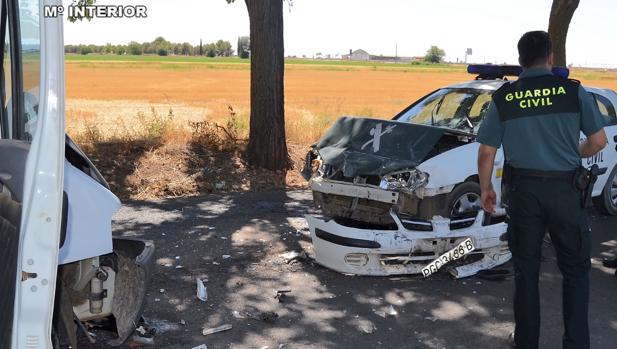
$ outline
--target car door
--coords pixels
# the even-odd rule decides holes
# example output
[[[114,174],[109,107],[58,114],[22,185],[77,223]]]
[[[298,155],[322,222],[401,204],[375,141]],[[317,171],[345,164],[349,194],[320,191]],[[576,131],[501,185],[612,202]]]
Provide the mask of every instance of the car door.
[[[0,256],[2,264],[2,283],[0,301],[0,344],[1,348],[51,347],[51,325],[55,290],[62,201],[64,142],[64,96],[62,26],[61,18],[42,19],[43,5],[61,5],[60,1],[20,0],[0,0],[0,51],[4,54],[0,80],[0,232]]]
[[[596,164],[605,171],[598,179],[594,187],[593,196],[601,195],[606,183],[610,178],[611,174],[617,163],[617,118],[615,106],[611,100],[613,98],[614,92],[607,90],[592,88],[586,88],[597,103],[600,113],[605,120],[605,130],[609,144],[601,151],[597,154],[591,157],[582,159],[582,166],[589,167]]]

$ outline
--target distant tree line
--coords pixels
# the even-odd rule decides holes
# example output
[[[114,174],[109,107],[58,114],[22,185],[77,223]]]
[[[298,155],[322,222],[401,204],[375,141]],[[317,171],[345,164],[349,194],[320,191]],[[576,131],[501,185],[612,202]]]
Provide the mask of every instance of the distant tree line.
[[[219,40],[214,43],[202,44],[194,46],[187,42],[181,43],[175,43],[167,41],[162,37],[158,37],[154,41],[141,43],[132,41],[127,45],[114,45],[110,43],[103,45],[82,45],[65,45],[65,53],[70,53],[86,55],[93,53],[97,54],[138,55],[156,55],[163,56],[174,55],[215,57],[220,56],[226,57],[234,54],[231,43],[223,40]]]

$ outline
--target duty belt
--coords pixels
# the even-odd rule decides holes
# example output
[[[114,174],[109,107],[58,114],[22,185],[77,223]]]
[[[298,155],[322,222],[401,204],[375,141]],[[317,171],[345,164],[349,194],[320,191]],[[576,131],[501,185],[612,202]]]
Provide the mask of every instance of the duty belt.
[[[569,180],[573,180],[577,170],[565,171],[546,171],[530,169],[517,168],[511,167],[511,173],[512,177],[538,178],[545,179],[554,179]]]

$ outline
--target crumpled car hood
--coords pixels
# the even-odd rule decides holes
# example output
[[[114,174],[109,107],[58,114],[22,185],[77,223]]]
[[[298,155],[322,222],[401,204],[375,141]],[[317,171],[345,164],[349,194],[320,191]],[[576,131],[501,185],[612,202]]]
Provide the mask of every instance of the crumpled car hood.
[[[315,144],[314,149],[318,151],[324,162],[342,171],[344,176],[349,177],[377,175],[381,176],[399,170],[416,167],[424,160],[440,139],[448,129],[387,120],[350,117],[346,116],[339,119],[328,131],[324,137]]]

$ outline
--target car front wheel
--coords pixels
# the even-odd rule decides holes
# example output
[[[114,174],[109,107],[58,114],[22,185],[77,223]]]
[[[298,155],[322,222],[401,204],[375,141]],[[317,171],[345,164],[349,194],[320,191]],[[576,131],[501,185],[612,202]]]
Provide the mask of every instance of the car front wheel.
[[[614,216],[617,215],[617,165],[611,172],[608,178],[601,195],[593,199],[596,207],[600,211],[605,214]]]
[[[465,217],[474,214],[482,209],[480,191],[480,186],[478,183],[469,181],[462,183],[455,188],[452,192],[448,194],[447,200],[449,213],[450,218],[457,217]]]

